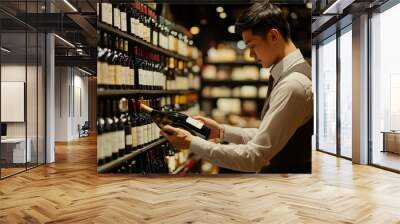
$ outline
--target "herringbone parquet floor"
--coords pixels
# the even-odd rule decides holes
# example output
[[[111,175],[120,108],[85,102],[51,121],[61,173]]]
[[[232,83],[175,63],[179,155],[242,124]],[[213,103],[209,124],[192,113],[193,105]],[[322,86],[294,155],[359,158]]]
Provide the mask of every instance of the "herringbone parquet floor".
[[[140,177],[116,175],[98,176],[96,172],[96,154],[95,141],[93,137],[68,144],[57,144],[57,160],[55,164],[43,166],[4,180],[0,181],[0,223],[164,223],[221,223],[373,223],[400,223],[400,175],[367,166],[352,165],[350,161],[336,158],[316,151],[313,155],[313,175],[269,175],[259,176],[251,175],[215,177]]]

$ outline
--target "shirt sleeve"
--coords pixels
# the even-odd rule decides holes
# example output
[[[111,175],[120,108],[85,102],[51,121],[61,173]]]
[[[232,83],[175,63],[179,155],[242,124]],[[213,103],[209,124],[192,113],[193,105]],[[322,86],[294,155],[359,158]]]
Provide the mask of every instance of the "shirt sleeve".
[[[256,128],[245,128],[235,127],[228,125],[223,125],[224,127],[224,133],[223,138],[222,140],[226,142],[240,144],[245,144],[251,140],[255,135],[258,131],[258,129]]]
[[[306,119],[311,117],[305,113],[307,107],[312,106],[312,101],[308,102],[305,90],[301,84],[295,81],[287,82],[283,80],[275,88],[271,94],[270,107],[261,123],[260,127],[251,140],[245,144],[232,144],[226,145],[209,142],[198,137],[193,137],[190,147],[191,151],[206,160],[218,166],[246,172],[258,172],[282,149],[300,126],[307,121]]]

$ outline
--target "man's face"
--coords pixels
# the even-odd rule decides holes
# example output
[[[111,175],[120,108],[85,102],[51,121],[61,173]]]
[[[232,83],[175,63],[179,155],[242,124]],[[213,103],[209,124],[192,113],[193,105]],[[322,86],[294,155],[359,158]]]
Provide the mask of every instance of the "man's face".
[[[278,38],[276,35],[277,30],[273,29],[266,33],[264,37],[254,33],[250,30],[243,31],[242,34],[243,39],[250,50],[250,56],[255,58],[256,62],[260,64],[264,67],[268,68],[277,62],[278,54],[278,47],[277,49]]]

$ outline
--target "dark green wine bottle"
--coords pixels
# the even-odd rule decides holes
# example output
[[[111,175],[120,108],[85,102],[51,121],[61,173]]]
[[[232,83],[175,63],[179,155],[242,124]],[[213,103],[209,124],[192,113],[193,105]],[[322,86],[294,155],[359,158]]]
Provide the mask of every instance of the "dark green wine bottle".
[[[204,139],[208,139],[211,131],[211,129],[202,123],[182,113],[176,112],[170,111],[172,112],[167,112],[156,110],[145,105],[141,104],[140,106],[142,111],[148,113],[156,124],[162,129],[166,125],[170,125],[176,127],[182,128],[186,130],[195,135]]]

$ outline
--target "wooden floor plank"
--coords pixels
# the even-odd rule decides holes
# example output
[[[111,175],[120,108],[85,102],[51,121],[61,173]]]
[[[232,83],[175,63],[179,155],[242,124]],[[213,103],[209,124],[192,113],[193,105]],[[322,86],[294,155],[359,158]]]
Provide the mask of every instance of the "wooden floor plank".
[[[96,170],[96,142],[94,136],[73,142],[56,144],[56,163],[43,166],[0,181],[0,223],[180,223],[386,223],[400,223],[400,175],[372,167],[352,164],[350,161],[341,159],[319,152],[313,152],[313,173],[309,175],[229,175],[221,177],[148,177],[116,175],[97,175]]]

